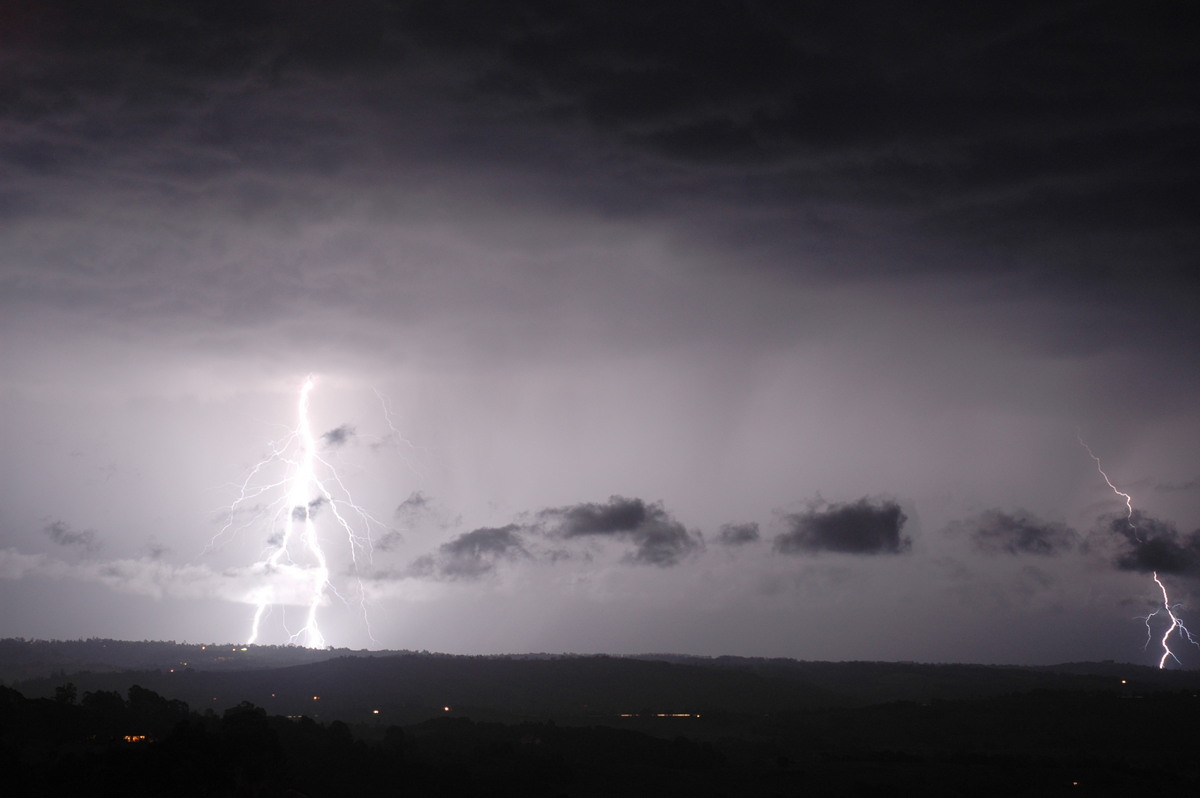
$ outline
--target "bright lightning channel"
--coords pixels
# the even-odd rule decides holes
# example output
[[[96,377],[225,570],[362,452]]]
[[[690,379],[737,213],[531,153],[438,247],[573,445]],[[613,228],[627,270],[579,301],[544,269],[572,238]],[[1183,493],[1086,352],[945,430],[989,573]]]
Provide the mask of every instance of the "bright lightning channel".
[[[1146,648],[1153,640],[1152,620],[1161,614],[1165,614],[1170,622],[1159,641],[1162,652],[1158,667],[1163,670],[1169,658],[1177,663],[1182,664],[1171,648],[1170,644],[1172,635],[1178,633],[1179,637],[1194,645],[1200,646],[1198,642],[1179,618],[1175,611],[1179,605],[1171,603],[1166,586],[1158,576],[1157,571],[1153,571],[1151,576],[1162,594],[1162,607],[1143,617],[1147,632]],[[1136,541],[1140,544],[1145,542],[1133,518],[1133,507],[1131,495],[1118,489],[1104,471],[1100,459],[1082,438],[1077,430],[1077,440],[1095,462],[1097,470],[1113,492],[1124,499],[1127,510],[1126,521]]]
[[[372,551],[371,529],[380,523],[356,503],[331,463],[323,458],[309,418],[310,395],[315,386],[315,378],[309,374],[300,390],[297,407],[297,425],[286,436],[270,445],[270,453],[253,467],[241,485],[240,494],[230,507],[229,520],[210,545],[232,527],[235,513],[251,500],[281,494],[267,505],[272,532],[267,549],[250,571],[266,578],[266,583],[254,590],[249,598],[255,609],[247,644],[257,643],[263,621],[274,605],[299,604],[306,607],[304,625],[296,632],[289,631],[289,643],[324,649],[327,643],[318,623],[318,612],[330,593],[345,601],[331,582],[328,560],[315,519],[327,509],[335,525],[346,537],[355,575],[360,557]],[[283,476],[275,481],[259,482],[261,473],[282,464]],[[364,623],[367,614],[362,604]],[[358,594],[363,596],[361,581]]]

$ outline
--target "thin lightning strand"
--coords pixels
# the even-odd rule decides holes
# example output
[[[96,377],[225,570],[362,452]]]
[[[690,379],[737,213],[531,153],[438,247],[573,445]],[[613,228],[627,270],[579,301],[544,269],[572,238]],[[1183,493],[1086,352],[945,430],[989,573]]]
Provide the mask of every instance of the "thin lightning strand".
[[[1171,636],[1176,633],[1188,642],[1199,647],[1200,643],[1193,636],[1174,611],[1180,605],[1171,603],[1166,587],[1155,570],[1151,576],[1162,594],[1162,607],[1143,617],[1147,632],[1146,648],[1153,641],[1152,619],[1164,613],[1171,621],[1159,641],[1162,652],[1158,667],[1163,670],[1168,659],[1172,659],[1177,663],[1182,664],[1170,647]],[[1077,429],[1077,440],[1095,462],[1097,470],[1113,492],[1124,499],[1127,509],[1126,521],[1136,540],[1139,544],[1144,542],[1139,529],[1133,520],[1133,508],[1131,495],[1120,490],[1116,487],[1102,468],[1101,460],[1081,437],[1081,433]]]
[[[1127,509],[1127,523],[1138,541],[1142,542],[1139,530],[1132,520],[1133,513],[1132,496],[1120,490],[1116,487],[1103,469],[1100,459],[1082,438],[1079,430],[1077,430],[1077,440],[1095,462],[1097,470],[1111,490],[1116,494],[1124,499]]]
[[[239,495],[230,508],[228,521],[208,545],[210,549],[233,525],[234,516],[245,504],[254,516],[240,529],[268,519],[272,532],[267,551],[251,570],[269,581],[254,591],[249,600],[256,606],[247,643],[255,643],[260,636],[262,622],[276,604],[300,604],[306,608],[304,625],[296,632],[289,632],[289,641],[320,649],[327,645],[318,622],[318,611],[330,593],[345,601],[330,580],[329,562],[319,534],[315,516],[327,508],[337,528],[346,536],[353,570],[357,579],[360,559],[372,555],[372,527],[383,525],[357,503],[332,464],[321,456],[317,437],[313,433],[309,411],[311,393],[316,383],[310,374],[301,387],[297,408],[297,426],[280,440],[270,444],[270,453],[253,467],[241,485]],[[284,477],[274,481],[258,482],[261,474],[276,465],[283,465]],[[367,631],[371,636],[363,587],[359,579],[360,604]],[[266,507],[246,503],[278,493],[284,494]],[[280,596],[279,585],[286,581],[293,590]]]

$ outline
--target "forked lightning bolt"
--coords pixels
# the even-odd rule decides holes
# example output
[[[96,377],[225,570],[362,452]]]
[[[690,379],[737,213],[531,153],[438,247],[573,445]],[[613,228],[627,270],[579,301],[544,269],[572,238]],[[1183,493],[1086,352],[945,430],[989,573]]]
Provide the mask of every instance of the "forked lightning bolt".
[[[1194,645],[1200,646],[1198,642],[1179,618],[1175,611],[1179,605],[1172,605],[1165,585],[1154,570],[1152,577],[1162,594],[1162,607],[1144,617],[1147,633],[1146,648],[1152,642],[1154,633],[1151,620],[1163,613],[1171,620],[1159,641],[1162,652],[1158,667],[1163,670],[1168,659],[1172,659],[1179,663],[1180,661],[1170,647],[1171,637],[1176,634],[1181,638]],[[1140,544],[1145,542],[1139,529],[1133,519],[1133,508],[1131,495],[1120,490],[1115,486],[1103,469],[1100,458],[1095,454],[1077,431],[1077,440],[1095,462],[1097,470],[1113,492],[1124,499],[1127,510],[1126,521],[1136,541]]]
[[[355,575],[360,556],[371,553],[371,528],[379,523],[356,503],[331,464],[321,456],[309,415],[309,398],[316,382],[310,374],[301,387],[297,409],[297,425],[285,437],[271,444],[269,455],[255,465],[241,485],[240,494],[230,508],[229,519],[212,543],[232,527],[235,513],[254,500],[264,497],[269,499],[265,509],[255,504],[254,520],[243,526],[249,526],[264,518],[272,530],[263,556],[250,571],[263,582],[248,598],[256,606],[247,643],[257,642],[264,619],[274,605],[298,604],[306,608],[304,625],[297,632],[289,632],[289,642],[319,648],[327,645],[318,623],[318,611],[330,592],[342,598],[330,580],[330,569],[317,524],[318,515],[332,515],[332,523],[346,538]],[[283,475],[275,480],[263,479],[262,474],[282,467]]]

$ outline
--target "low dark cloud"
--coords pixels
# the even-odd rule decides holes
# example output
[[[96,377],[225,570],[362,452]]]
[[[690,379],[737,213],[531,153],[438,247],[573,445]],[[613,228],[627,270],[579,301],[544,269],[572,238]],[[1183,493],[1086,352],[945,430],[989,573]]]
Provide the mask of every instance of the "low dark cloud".
[[[717,539],[722,545],[731,546],[738,546],[756,542],[760,539],[759,526],[756,522],[738,524],[725,524],[720,527]]]
[[[518,533],[520,528],[512,524],[497,528],[481,528],[465,533],[439,547],[435,554],[418,558],[409,569],[415,575],[450,580],[477,580],[493,572],[498,561],[528,556]]]
[[[640,499],[612,496],[606,504],[586,503],[543,510],[538,515],[539,524],[552,534],[564,538],[595,537],[616,537],[628,540],[634,544],[635,548],[629,559],[635,562],[665,567],[677,564],[682,558],[701,544],[658,503],[647,503]]]
[[[889,500],[874,501],[865,497],[853,503],[829,505],[823,508],[783,516],[788,529],[774,539],[775,550],[787,554],[830,552],[853,554],[896,554],[909,550],[912,541],[900,533],[907,518],[897,503]]]
[[[997,510],[991,510],[963,523],[976,547],[982,551],[993,554],[1024,555],[1053,555],[1076,548],[1080,538],[1073,530],[1062,524],[1043,521],[1022,510],[1012,514]]]
[[[327,447],[334,448],[340,447],[349,441],[355,434],[355,429],[352,425],[346,424],[342,424],[335,428],[323,433],[321,437]]]
[[[90,553],[94,553],[102,547],[94,530],[89,529],[83,530],[75,530],[68,524],[62,521],[54,521],[43,528],[43,533],[47,535],[52,542],[60,546]]]
[[[1181,533],[1171,524],[1136,511],[1130,519],[1122,516],[1112,518],[1107,525],[1107,531],[1123,538],[1125,543],[1123,552],[1117,556],[1114,563],[1118,569],[1145,573],[1154,572],[1200,578],[1200,529],[1187,533]]]

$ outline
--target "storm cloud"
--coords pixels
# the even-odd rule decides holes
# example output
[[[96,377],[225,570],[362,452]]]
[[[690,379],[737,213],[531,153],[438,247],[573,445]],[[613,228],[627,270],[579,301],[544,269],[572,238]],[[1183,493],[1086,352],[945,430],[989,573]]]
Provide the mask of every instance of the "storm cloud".
[[[538,524],[551,534],[566,539],[588,537],[613,537],[630,541],[635,547],[629,559],[635,562],[663,567],[675,565],[685,556],[699,547],[699,541],[667,512],[660,503],[647,503],[641,499],[612,496],[606,504],[586,503],[542,510],[537,515]]]
[[[46,525],[42,531],[56,545],[89,553],[95,553],[102,547],[95,531],[90,529],[80,530],[75,530],[68,524],[60,520],[56,520]]]
[[[1079,537],[1075,531],[1062,524],[1043,521],[1023,511],[1009,513],[999,510],[991,510],[959,525],[969,531],[970,538],[979,550],[991,554],[1021,555],[1026,554],[1048,556],[1071,550],[1079,544]]]
[[[788,529],[774,539],[774,548],[783,554],[798,554],[828,552],[863,555],[903,553],[911,547],[911,540],[900,533],[907,518],[896,502],[885,500],[876,501],[865,497],[853,503],[835,504],[801,513],[787,514],[782,518]]]
[[[332,448],[336,448],[341,446],[348,442],[355,434],[356,430],[351,424],[342,424],[335,428],[323,433],[321,437],[327,447]]]
[[[431,577],[444,580],[477,580],[494,572],[498,561],[530,556],[523,545],[516,525],[494,528],[480,528],[467,532],[440,546],[436,553],[419,558],[412,565],[409,572],[413,575]]]
[[[1117,556],[1114,563],[1118,569],[1146,573],[1155,572],[1185,576],[1200,580],[1200,530],[1182,533],[1171,523],[1157,519],[1136,510],[1131,517],[1112,517],[1107,526],[1107,531],[1124,539],[1124,551]]]
[[[759,525],[755,522],[737,524],[723,524],[718,531],[717,541],[723,545],[730,546],[740,546],[760,540]]]

